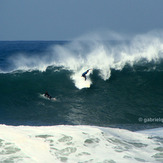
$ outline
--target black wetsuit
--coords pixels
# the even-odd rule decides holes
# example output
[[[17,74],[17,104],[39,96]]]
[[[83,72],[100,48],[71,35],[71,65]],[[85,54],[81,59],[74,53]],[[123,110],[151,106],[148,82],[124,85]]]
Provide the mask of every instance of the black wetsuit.
[[[50,99],[52,98],[48,93],[47,91],[44,95],[46,97]]]

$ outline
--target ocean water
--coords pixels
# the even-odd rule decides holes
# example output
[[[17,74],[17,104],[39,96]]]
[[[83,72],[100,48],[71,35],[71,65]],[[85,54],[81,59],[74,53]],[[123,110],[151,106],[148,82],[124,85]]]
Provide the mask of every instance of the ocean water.
[[[0,48],[0,136],[0,161],[3,162],[68,162],[72,163],[79,162],[107,162],[111,163],[118,162],[163,162],[163,129],[161,128],[163,123],[163,39],[157,35],[140,35],[128,40],[113,40],[109,41],[93,40],[57,41],[0,41]],[[49,100],[42,95],[47,91],[55,100]],[[88,69],[91,69],[87,75],[86,81],[80,75]]]

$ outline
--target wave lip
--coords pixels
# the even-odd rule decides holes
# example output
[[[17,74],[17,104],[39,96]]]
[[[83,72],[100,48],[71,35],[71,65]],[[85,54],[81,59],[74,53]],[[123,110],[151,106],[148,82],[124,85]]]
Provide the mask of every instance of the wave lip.
[[[39,51],[31,54],[28,51],[20,52],[9,57],[7,61],[9,63],[10,71],[21,70],[26,71],[33,70],[46,71],[47,67],[52,66],[57,67],[62,67],[73,72],[71,78],[74,82],[76,87],[80,89],[84,87],[81,83],[80,77],[83,72],[90,68],[95,70],[99,70],[99,76],[104,80],[110,79],[112,69],[117,70],[123,70],[124,66],[128,64],[132,66],[143,60],[148,63],[151,62],[158,62],[163,59],[163,45],[162,32],[150,32],[146,34],[141,35],[137,35],[127,41],[120,35],[121,41],[115,39],[115,41],[103,41],[100,37],[96,37],[96,41],[91,35],[88,41],[78,39],[74,41],[65,43],[59,44],[50,45],[47,49],[42,52]],[[92,83],[91,78],[89,81],[89,86]],[[118,36],[118,34],[115,35]]]

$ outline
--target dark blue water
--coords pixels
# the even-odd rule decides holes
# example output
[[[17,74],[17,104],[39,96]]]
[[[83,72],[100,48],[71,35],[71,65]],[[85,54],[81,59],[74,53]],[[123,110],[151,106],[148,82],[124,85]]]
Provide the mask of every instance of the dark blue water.
[[[139,121],[139,117],[146,118],[163,118],[163,67],[162,54],[159,54],[157,61],[153,60],[148,61],[146,56],[137,61],[132,65],[127,63],[119,70],[111,67],[111,76],[106,80],[100,75],[101,71],[107,68],[96,68],[92,62],[93,73],[89,76],[92,82],[91,88],[86,88],[80,89],[75,86],[75,82],[72,80],[71,76],[76,73],[76,69],[70,67],[79,63],[71,61],[78,56],[85,58],[90,55],[91,49],[86,43],[82,46],[74,45],[73,48],[69,46],[70,42],[62,41],[27,41],[29,42],[22,41],[20,42],[0,42],[0,115],[0,124],[23,125],[47,125],[68,124],[72,124],[106,126],[118,124],[145,124]],[[56,98],[58,100],[56,101],[49,100],[40,96],[46,92],[47,90],[51,96]],[[104,44],[108,49],[112,47],[116,48],[116,42]],[[87,64],[79,60],[82,68]],[[162,122],[155,122],[154,124],[162,125]],[[72,51],[72,56],[65,59],[68,55],[69,57]],[[116,58],[118,54],[116,52],[114,56]],[[63,50],[54,50],[59,48]],[[95,53],[93,57],[96,58]],[[131,46],[127,44],[126,46]]]

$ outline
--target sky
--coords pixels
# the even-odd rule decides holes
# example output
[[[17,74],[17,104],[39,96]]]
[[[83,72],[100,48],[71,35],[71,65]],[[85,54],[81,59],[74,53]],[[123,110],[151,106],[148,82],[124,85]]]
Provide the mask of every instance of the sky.
[[[0,40],[71,40],[75,38],[91,32],[104,31],[110,30],[118,33],[133,34],[145,33],[154,30],[163,30],[163,0],[0,0]]]

